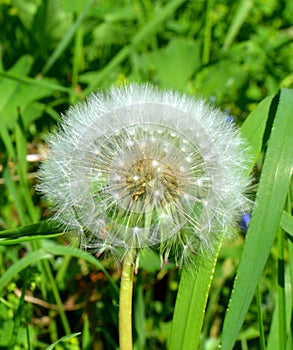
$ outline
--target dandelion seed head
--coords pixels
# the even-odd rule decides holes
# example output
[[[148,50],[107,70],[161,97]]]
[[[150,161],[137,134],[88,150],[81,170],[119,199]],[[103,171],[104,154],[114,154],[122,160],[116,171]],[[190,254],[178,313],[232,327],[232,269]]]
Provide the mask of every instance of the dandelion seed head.
[[[82,247],[92,250],[99,255],[106,250],[122,258],[129,249],[142,249],[147,246],[160,246],[161,261],[169,261],[169,253],[174,249],[175,259],[181,265],[179,254],[186,256],[191,252],[211,246],[223,234],[229,236],[229,229],[246,209],[248,202],[245,195],[248,169],[247,146],[233,125],[226,123],[225,115],[202,101],[170,91],[161,91],[149,85],[130,84],[119,88],[114,87],[107,92],[94,94],[85,102],[71,107],[64,117],[61,125],[55,134],[51,135],[48,143],[50,150],[48,158],[41,167],[39,189],[55,210],[55,219],[64,224],[67,229],[78,231]]]

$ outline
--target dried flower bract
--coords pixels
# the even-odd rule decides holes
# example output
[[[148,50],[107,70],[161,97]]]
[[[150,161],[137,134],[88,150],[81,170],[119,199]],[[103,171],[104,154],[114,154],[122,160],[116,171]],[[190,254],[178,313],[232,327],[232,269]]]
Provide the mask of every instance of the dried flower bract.
[[[97,253],[109,252],[122,259],[129,250],[134,249],[138,252],[145,247],[158,247],[162,261],[167,262],[172,251],[178,266],[193,252],[212,248],[215,242],[224,235],[230,236],[232,226],[245,209],[247,202],[245,195],[248,179],[247,147],[234,126],[226,122],[226,116],[218,110],[210,107],[206,102],[170,91],[161,91],[149,85],[130,84],[122,87],[114,87],[106,93],[100,93],[90,96],[86,102],[78,104],[69,110],[57,132],[50,137],[48,158],[41,167],[39,188],[49,202],[55,209],[55,219],[64,224],[67,230],[73,230],[79,234],[82,247]]]

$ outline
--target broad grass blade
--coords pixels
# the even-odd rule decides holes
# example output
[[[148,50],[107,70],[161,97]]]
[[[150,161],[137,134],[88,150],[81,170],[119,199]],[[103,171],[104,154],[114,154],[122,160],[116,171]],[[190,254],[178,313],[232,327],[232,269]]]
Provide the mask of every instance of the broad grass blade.
[[[226,350],[232,349],[242,325],[255,291],[257,285],[276,235],[277,230],[280,222],[289,186],[292,173],[293,159],[293,134],[292,111],[293,91],[288,89],[281,89],[275,115],[274,122],[269,141],[261,177],[254,210],[249,227],[229,306],[224,323],[222,338],[222,348]]]
[[[183,268],[178,291],[173,319],[170,339],[169,350],[191,350],[198,349],[199,342],[206,304],[211,283],[218,255],[217,249],[210,257],[200,256],[196,261],[197,267],[195,272],[191,270],[190,266]],[[220,244],[217,248],[220,249]]]

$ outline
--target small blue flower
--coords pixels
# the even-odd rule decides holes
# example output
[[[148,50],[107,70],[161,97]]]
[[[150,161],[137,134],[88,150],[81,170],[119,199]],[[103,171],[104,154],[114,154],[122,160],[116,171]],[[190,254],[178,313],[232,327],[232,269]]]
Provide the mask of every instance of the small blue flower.
[[[239,225],[242,232],[245,233],[247,232],[249,223],[250,223],[251,218],[251,214],[249,213],[247,213],[242,216],[242,217]]]
[[[226,122],[229,124],[233,124],[234,122],[234,117],[228,114],[227,114],[226,118]]]

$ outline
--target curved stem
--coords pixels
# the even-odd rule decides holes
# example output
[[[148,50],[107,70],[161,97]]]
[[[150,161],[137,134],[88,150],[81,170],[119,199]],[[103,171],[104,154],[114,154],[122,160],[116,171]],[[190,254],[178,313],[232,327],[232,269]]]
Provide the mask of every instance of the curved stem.
[[[123,262],[121,280],[120,289],[119,312],[119,336],[120,350],[132,350],[133,347],[132,342],[132,303],[133,281],[134,276],[133,261],[133,255],[130,251],[124,258]]]

